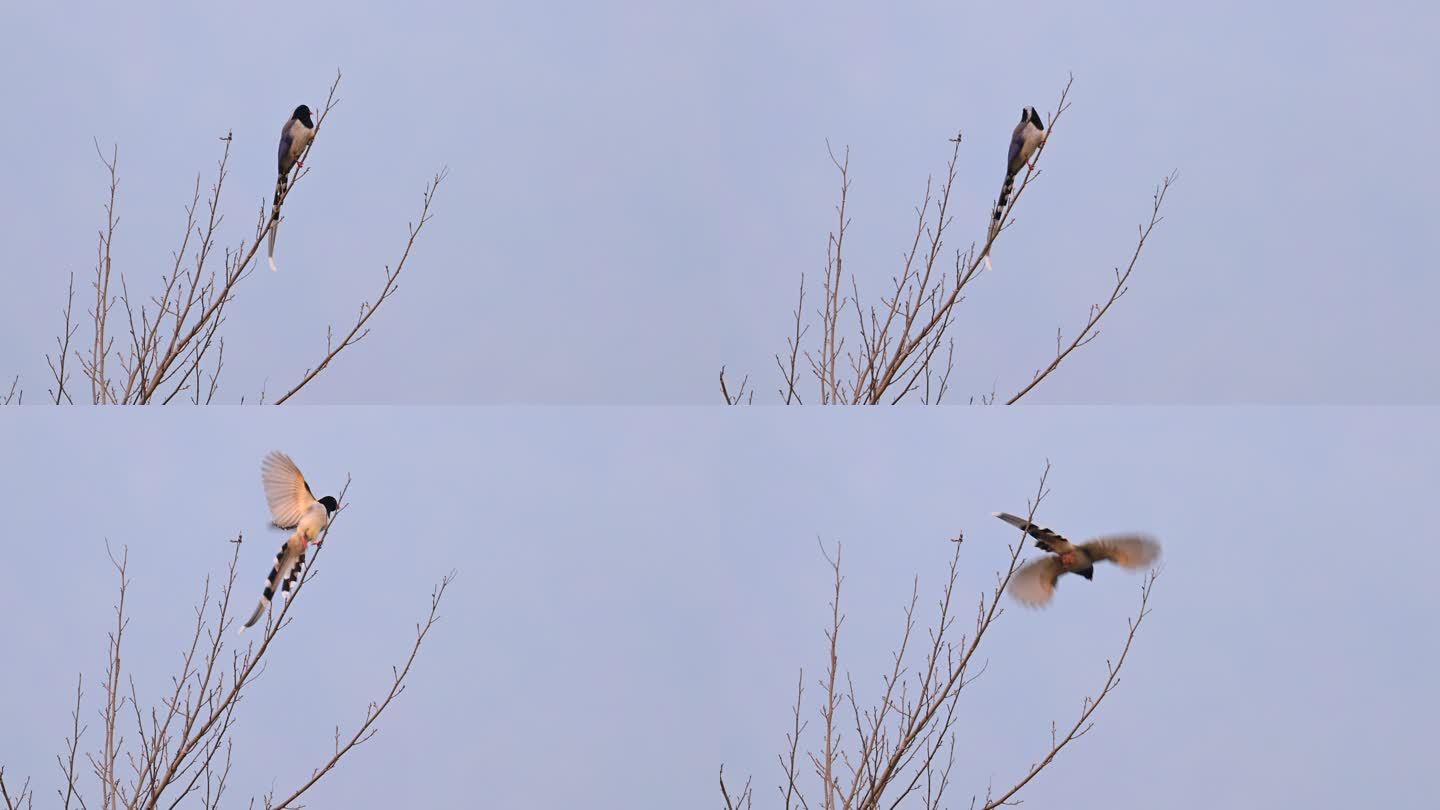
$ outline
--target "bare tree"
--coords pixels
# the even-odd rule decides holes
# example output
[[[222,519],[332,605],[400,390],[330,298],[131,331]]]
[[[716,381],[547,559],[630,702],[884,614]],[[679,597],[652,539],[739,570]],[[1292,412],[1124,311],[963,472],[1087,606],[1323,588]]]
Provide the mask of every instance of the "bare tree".
[[[185,802],[205,808],[218,808],[231,789],[231,767],[235,751],[232,735],[246,691],[267,667],[267,654],[279,645],[282,633],[292,622],[290,613],[301,593],[318,574],[318,561],[334,521],[322,535],[311,565],[298,582],[290,598],[274,609],[260,636],[240,649],[226,647],[238,617],[232,609],[242,536],[236,536],[226,575],[217,590],[209,575],[204,581],[192,629],[182,647],[180,665],[157,703],[146,704],[132,675],[127,680],[121,663],[131,619],[125,605],[130,582],[127,550],[108,552],[118,579],[118,597],[107,641],[106,668],[101,684],[100,737],[96,749],[80,757],[80,742],[89,728],[81,722],[85,680],[78,678],[70,733],[57,760],[63,781],[55,792],[64,808],[89,808],[93,800],[101,810],[174,808]],[[431,594],[429,613],[417,626],[414,641],[402,664],[393,667],[387,693],[367,706],[354,732],[344,736],[336,725],[334,751],[317,764],[307,779],[279,799],[273,788],[259,799],[266,809],[295,808],[305,793],[334,770],[342,758],[377,734],[376,721],[405,689],[407,678],[426,637],[439,619],[439,605],[454,576],[454,571],[442,578]],[[32,807],[34,794],[28,779],[15,794],[9,791],[0,767],[0,799],[8,810]],[[349,480],[339,496],[343,503]]]
[[[956,185],[962,136],[957,135],[940,184],[929,178],[916,213],[916,223],[898,275],[894,275],[877,302],[864,297],[855,273],[846,271],[845,246],[849,225],[850,152],[829,152],[840,178],[837,224],[829,236],[819,304],[807,312],[807,280],[803,272],[785,351],[773,356],[780,374],[779,399],[786,404],[802,404],[807,400],[824,404],[894,404],[909,400],[940,404],[950,393],[958,356],[952,330],[961,304],[997,239],[1014,224],[1010,217],[1029,185],[1044,173],[1036,168],[1045,148],[1043,143],[1001,214],[1001,227],[953,255],[953,267],[946,268],[946,239],[954,224],[950,208]],[[1030,381],[1005,400],[1008,405],[1019,401],[1056,370],[1066,357],[1098,336],[1099,321],[1124,294],[1149,234],[1160,223],[1163,200],[1177,176],[1171,173],[1155,189],[1150,221],[1140,228],[1135,250],[1124,270],[1116,266],[1114,283],[1104,301],[1091,305],[1087,320],[1068,342],[1057,328],[1055,356],[1034,372]],[[754,390],[747,375],[732,392],[724,366],[719,373],[720,392],[727,404],[754,403]],[[1067,109],[1073,76],[1061,93],[1054,112],[1048,115],[1048,142]],[[999,400],[993,390],[977,400],[988,404]]]
[[[113,268],[112,247],[119,224],[119,150],[113,146],[108,155],[95,145],[110,178],[104,223],[98,233],[94,274],[82,303],[83,312],[76,312],[75,274],[70,276],[62,330],[55,340],[54,352],[46,355],[52,383],[46,392],[52,404],[72,403],[79,397],[95,404],[167,404],[172,402],[211,403],[219,392],[226,351],[224,328],[242,283],[253,273],[261,244],[278,224],[262,200],[251,236],[222,248],[222,194],[228,174],[232,135],[226,134],[212,184],[202,198],[202,176],[197,176],[178,245],[153,292],[142,292],[134,277]],[[327,327],[327,343],[314,366],[295,372],[297,379],[275,403],[287,402],[313,381],[344,351],[369,335],[368,323],[380,306],[393,296],[419,234],[430,219],[435,193],[447,174],[442,168],[425,188],[419,218],[409,225],[408,239],[396,265],[386,265],[380,293],[360,303],[355,321],[337,342],[335,327]],[[280,198],[280,208],[311,170],[303,167],[330,113],[337,107],[338,73],[316,121],[316,135]],[[17,378],[9,397],[0,397],[0,403],[7,404],[16,397]],[[262,387],[256,399],[263,404],[266,395]],[[77,390],[76,368],[82,381]]]
[[[841,607],[842,567],[841,548],[825,554],[834,576],[825,666],[819,682],[818,730],[812,732],[805,715],[806,674],[801,669],[784,749],[778,756],[781,773],[777,801],[785,808],[865,810],[906,807],[938,809],[957,781],[955,747],[961,695],[986,669],[974,656],[1002,614],[1001,595],[1019,567],[1027,538],[1023,532],[1009,547],[1008,567],[997,573],[994,590],[980,594],[970,633],[957,635],[962,602],[956,588],[964,536],[957,537],[946,580],[926,634],[918,633],[919,583],[914,583],[895,651],[880,678],[878,699],[864,700],[851,672],[841,666],[840,633],[846,617]],[[1070,744],[1091,730],[1093,714],[1116,686],[1135,635],[1149,611],[1148,602],[1157,572],[1152,571],[1143,582],[1137,616],[1131,620],[1118,658],[1106,662],[1106,677],[1094,695],[1084,697],[1074,721],[1059,727],[1054,722],[1036,761],[1017,771],[1012,784],[971,797],[970,805],[987,810],[1020,803],[1016,796]],[[754,807],[754,793],[749,779],[738,789],[727,783],[722,765],[720,772],[721,797],[727,810]],[[1047,465],[1028,513],[1031,520],[1046,494]]]

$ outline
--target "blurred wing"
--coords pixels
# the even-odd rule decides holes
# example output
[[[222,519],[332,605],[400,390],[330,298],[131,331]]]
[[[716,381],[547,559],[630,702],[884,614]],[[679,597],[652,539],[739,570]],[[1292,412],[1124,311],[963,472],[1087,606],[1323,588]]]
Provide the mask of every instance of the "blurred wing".
[[[1111,535],[1095,539],[1083,544],[1082,549],[1095,561],[1111,561],[1124,568],[1133,569],[1143,569],[1155,562],[1160,557],[1160,546],[1151,536],[1137,534]]]
[[[1015,572],[1007,588],[1012,597],[1023,604],[1032,607],[1039,607],[1048,603],[1054,592],[1056,583],[1064,569],[1058,557],[1048,555],[1025,564]]]
[[[296,527],[307,509],[316,501],[301,472],[290,457],[278,451],[272,451],[262,461],[262,483],[274,523],[277,527],[288,529]]]
[[[1023,518],[1005,512],[994,512],[994,516],[1018,528],[1025,530],[1029,535],[1037,540],[1037,546],[1048,551],[1055,550],[1054,546],[1062,547],[1070,544],[1067,539],[1049,529],[1031,524]]]

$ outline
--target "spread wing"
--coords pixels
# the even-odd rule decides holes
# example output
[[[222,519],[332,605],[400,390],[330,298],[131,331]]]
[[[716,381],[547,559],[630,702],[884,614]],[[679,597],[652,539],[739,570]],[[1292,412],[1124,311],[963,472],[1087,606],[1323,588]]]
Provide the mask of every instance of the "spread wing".
[[[1029,523],[1023,518],[1005,512],[995,512],[994,516],[1018,528],[1025,530],[1029,535],[1037,540],[1037,547],[1047,551],[1057,551],[1070,544],[1068,540],[1052,530]]]
[[[1029,607],[1039,607],[1048,603],[1054,592],[1057,580],[1064,570],[1059,558],[1051,555],[1047,555],[1023,565],[1013,576],[1007,588],[1012,597]]]
[[[1095,561],[1111,561],[1124,568],[1133,569],[1143,569],[1155,562],[1160,557],[1160,546],[1152,537],[1140,534],[1107,535],[1084,543],[1081,548]]]
[[[262,483],[274,523],[278,528],[291,529],[298,525],[304,513],[316,500],[298,467],[287,455],[278,451],[271,451],[262,462]]]

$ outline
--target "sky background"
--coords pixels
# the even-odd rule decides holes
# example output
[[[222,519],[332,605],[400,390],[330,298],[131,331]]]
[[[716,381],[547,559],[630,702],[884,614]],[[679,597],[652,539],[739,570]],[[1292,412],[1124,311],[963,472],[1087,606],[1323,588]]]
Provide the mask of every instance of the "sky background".
[[[1164,542],[1164,570],[1120,687],[1100,710],[1096,727],[1026,791],[1027,807],[1428,807],[1424,779],[1440,707],[1433,685],[1435,593],[1425,509],[1440,478],[1434,409],[1031,409],[953,417],[927,410],[902,420],[865,413],[720,412],[714,409],[359,409],[276,412],[17,412],[0,422],[8,537],[0,549],[3,719],[0,759],[10,780],[33,774],[47,803],[78,671],[86,671],[91,735],[115,583],[103,544],[130,548],[132,620],[126,664],[144,697],[154,698],[176,660],[204,576],[221,574],[242,531],[240,601],[248,609],[275,550],[257,472],[265,451],[288,450],[321,495],[354,480],[313,582],[240,712],[232,802],[299,783],[330,747],[334,724],[351,729],[404,653],[434,583],[451,568],[459,573],[406,692],[380,723],[381,732],[311,794],[311,807],[716,807],[716,768],[753,776],[768,807],[799,667],[819,677],[830,576],[816,542],[844,544],[843,664],[863,691],[876,689],[916,573],[924,606],[936,596],[954,535],[963,531],[962,604],[990,583],[1016,533],[989,513],[1024,510],[1048,458],[1051,490],[1036,519],[1076,539],[1113,531],[1152,531]],[[1142,577],[1103,567],[1093,582],[1065,581],[1048,611],[1006,610],[984,645],[988,668],[963,699],[956,806],[968,806],[968,793],[1010,781],[1048,745],[1050,722],[1071,719],[1120,648]]]
[[[1435,4],[1417,2],[1217,4],[910,3],[461,3],[419,1],[405,4],[333,3],[9,5],[0,28],[0,69],[9,77],[0,147],[9,155],[0,205],[10,263],[0,282],[0,376],[19,375],[29,402],[43,399],[68,273],[90,274],[107,179],[92,142],[120,147],[120,226],[113,255],[137,288],[152,291],[174,248],[197,172],[209,186],[224,133],[234,131],[224,243],[249,235],[256,209],[271,195],[278,129],[297,103],[320,104],[337,67],[345,71],[341,104],[317,141],[310,176],[286,204],[277,275],[258,273],[243,285],[227,326],[225,400],[286,388],[322,355],[326,323],[345,323],[399,254],[426,181],[444,165],[452,170],[400,292],[377,316],[374,333],[300,397],[310,403],[717,403],[719,366],[754,376],[762,398],[771,397],[800,273],[821,274],[839,186],[825,143],[853,149],[849,268],[871,297],[897,272],[927,175],[942,171],[953,133],[964,130],[952,248],[981,236],[1001,175],[1008,136],[1024,104],[1051,110],[1072,70],[1074,105],[1044,157],[1044,172],[959,314],[956,397],[1017,390],[1053,353],[1056,327],[1073,333],[1129,255],[1156,182],[1175,169],[1181,178],[1124,301],[1105,318],[1102,335],[1029,398],[1051,403],[1440,402],[1435,215],[1436,164],[1423,156],[1424,134],[1437,129]]]

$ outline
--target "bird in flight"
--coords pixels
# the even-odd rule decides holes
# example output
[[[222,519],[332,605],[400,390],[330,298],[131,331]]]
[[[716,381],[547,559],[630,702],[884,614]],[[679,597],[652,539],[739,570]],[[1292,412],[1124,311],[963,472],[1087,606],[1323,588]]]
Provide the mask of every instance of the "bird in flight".
[[[1026,532],[1036,540],[1036,546],[1046,552],[1046,556],[1033,560],[1020,567],[1013,576],[1007,589],[1014,598],[1026,605],[1036,607],[1046,605],[1053,595],[1058,579],[1067,572],[1092,580],[1095,563],[1109,561],[1127,569],[1145,569],[1159,558],[1160,546],[1151,536],[1139,534],[1121,534],[1101,536],[1076,545],[1052,530],[1029,523],[1026,519],[1005,512],[994,512],[994,516]]]
[[[1006,175],[999,198],[994,207],[987,237],[987,242],[993,239],[1001,227],[1005,209],[1013,190],[1014,181],[1021,168],[1025,166],[1047,137],[1043,124],[1036,109],[1028,106],[1023,108],[1021,121],[1013,131],[1008,154]],[[989,251],[985,256],[986,264],[990,266]]]
[[[272,272],[277,270],[273,257],[278,229],[280,207],[288,185],[289,173],[294,166],[299,165],[304,168],[300,158],[313,139],[316,130],[308,105],[299,105],[283,126],[278,150],[278,176],[273,204],[267,255]]]
[[[302,573],[306,552],[311,544],[319,544],[321,534],[338,508],[338,501],[330,495],[317,500],[300,470],[286,454],[273,450],[261,461],[262,483],[275,528],[294,530],[276,556],[274,566],[269,574],[259,604],[240,632],[255,624],[267,609],[278,587],[284,598],[288,597]]]

